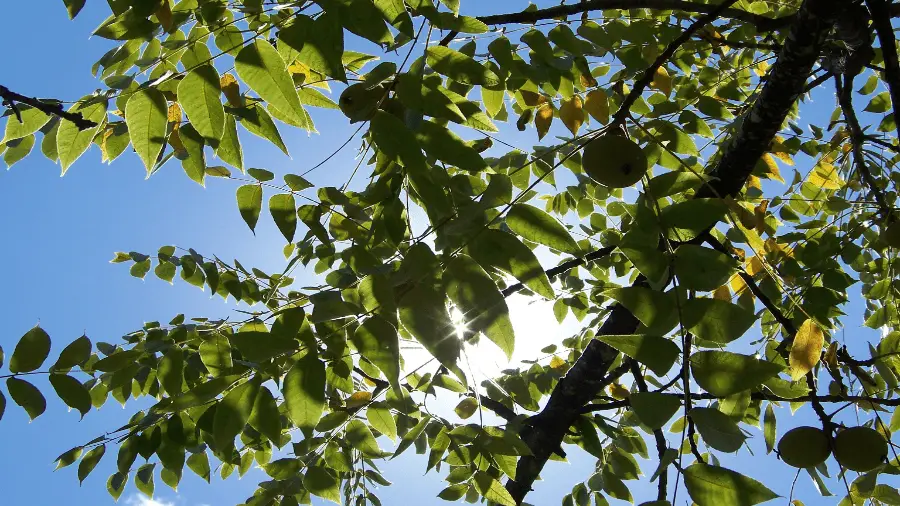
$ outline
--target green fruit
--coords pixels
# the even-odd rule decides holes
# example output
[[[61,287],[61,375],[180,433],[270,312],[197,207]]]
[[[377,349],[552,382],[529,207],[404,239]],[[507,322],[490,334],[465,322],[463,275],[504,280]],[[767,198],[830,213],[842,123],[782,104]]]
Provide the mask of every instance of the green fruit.
[[[805,426],[795,428],[784,434],[778,444],[778,451],[781,458],[788,465],[799,468],[806,468],[815,466],[825,461],[831,452],[828,437],[823,430],[814,427]]]
[[[853,471],[862,472],[867,472],[881,465],[884,461],[888,454],[888,444],[884,437],[877,431],[871,428],[859,426],[840,431],[836,437],[834,443],[834,456],[842,466]]]
[[[363,83],[357,83],[347,87],[342,93],[338,101],[338,104],[341,110],[353,123],[370,119],[374,112],[385,97],[385,88],[380,85],[370,87]]]
[[[624,137],[616,135],[604,135],[589,142],[585,147],[582,154],[582,168],[591,179],[609,188],[622,188],[629,187],[637,183],[648,170],[648,161],[642,149],[634,142]]]
[[[888,246],[896,248],[900,248],[900,222],[895,222],[887,226],[887,228],[883,231],[882,236],[885,242]]]

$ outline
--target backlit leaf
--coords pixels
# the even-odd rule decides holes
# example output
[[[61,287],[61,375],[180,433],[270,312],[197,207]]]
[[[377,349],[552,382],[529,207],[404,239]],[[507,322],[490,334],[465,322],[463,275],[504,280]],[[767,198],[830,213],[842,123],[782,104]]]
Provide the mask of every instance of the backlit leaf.
[[[789,359],[792,380],[797,381],[811,371],[820,360],[822,348],[824,345],[824,333],[817,323],[811,319],[807,319],[799,328],[794,337]]]
[[[300,102],[291,77],[287,70],[285,62],[275,49],[268,41],[258,38],[255,42],[244,47],[235,58],[235,67],[240,78],[266,102],[295,121],[301,122],[305,119],[299,115],[298,111],[302,109]]]
[[[313,354],[307,354],[296,362],[284,378],[283,391],[288,416],[294,424],[305,432],[311,431],[315,426],[323,412],[325,403],[325,365]]]
[[[726,397],[733,394],[756,387],[766,380],[774,377],[783,370],[783,366],[744,355],[721,351],[703,351],[691,355],[691,371],[696,382],[704,389],[717,397]]]
[[[563,225],[547,213],[533,206],[526,204],[514,204],[506,215],[506,223],[512,231],[526,239],[565,253],[576,254],[581,250]]]
[[[35,326],[23,335],[17,344],[9,361],[9,370],[13,373],[21,373],[34,371],[41,367],[50,352],[51,342],[50,336],[39,326]]]
[[[125,110],[125,114],[132,145],[143,163],[149,177],[165,144],[168,111],[167,102],[164,94],[156,88],[145,88],[134,93],[128,100]]]
[[[699,463],[695,463],[684,470],[685,485],[692,500],[699,506],[707,506],[734,505],[751,506],[774,499],[779,496],[757,481],[734,471],[721,467]]]

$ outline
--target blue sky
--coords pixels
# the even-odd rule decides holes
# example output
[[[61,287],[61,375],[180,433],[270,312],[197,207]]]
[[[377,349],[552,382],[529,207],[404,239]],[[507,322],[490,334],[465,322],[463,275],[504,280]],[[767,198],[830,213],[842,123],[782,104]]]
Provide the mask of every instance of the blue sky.
[[[129,276],[127,267],[107,263],[115,251],[155,252],[162,245],[171,244],[230,259],[271,272],[284,268],[283,239],[271,221],[261,218],[255,237],[241,221],[233,198],[237,183],[210,178],[205,189],[190,181],[172,161],[147,181],[138,158],[130,151],[111,165],[100,164],[98,150],[93,148],[60,179],[58,166],[35,154],[0,174],[0,211],[5,217],[3,231],[6,247],[0,249],[0,265],[5,266],[5,289],[0,296],[5,315],[0,344],[10,354],[19,336],[38,322],[54,339],[54,353],[84,332],[94,341],[114,342],[146,321],[167,321],[176,315],[226,317],[237,307],[179,280],[172,287],[149,274],[145,282]],[[111,399],[101,411],[92,411],[81,421],[53,396],[49,385],[39,384],[48,395],[48,413],[31,423],[17,406],[9,406],[0,425],[0,503],[14,505],[114,504],[105,491],[105,479],[113,472],[115,450],[111,446],[103,462],[80,488],[73,468],[53,473],[53,460],[64,451],[124,423],[141,403],[132,401],[124,410]],[[8,49],[0,53],[3,74],[1,84],[26,95],[72,100],[99,87],[88,70],[110,45],[108,41],[87,36],[108,13],[103,2],[92,1],[76,21],[69,21],[60,1],[43,0],[36,2],[5,2],[3,15],[7,21],[0,39]],[[270,169],[278,175],[301,172],[331,153],[350,133],[345,117],[331,110],[313,113],[321,136],[282,127],[292,158],[242,131],[246,166]],[[177,494],[157,480],[156,502],[142,499],[131,485],[120,502],[135,506],[214,506],[235,504],[250,494],[265,474],[255,469],[241,481],[234,477],[208,485],[187,470]],[[418,504],[442,504],[435,496],[444,483],[434,472],[421,479],[425,462],[411,452],[383,467],[394,485],[378,492],[386,506],[416,498]],[[569,464],[550,463],[529,501],[537,505],[556,504],[564,493],[592,474],[593,459],[572,451]],[[574,328],[571,322],[557,328],[548,303],[528,307],[517,301],[512,310],[528,320],[518,338],[534,349],[567,336]],[[786,496],[794,473],[768,456],[752,468],[740,468]],[[354,149],[348,149],[307,178],[318,186],[341,185],[352,170]],[[473,13],[504,12],[523,8],[528,2],[505,0],[462,3]],[[523,134],[504,126],[501,138],[526,149],[536,141],[533,129]],[[797,486],[798,495],[814,505],[817,497],[808,478],[801,477]],[[805,413],[778,419],[784,428],[810,421]],[[847,329],[859,333],[859,307],[852,306]],[[655,496],[655,489],[631,488],[639,502]],[[832,107],[828,93],[817,99],[827,105],[815,114],[828,115]],[[760,456],[762,433],[754,430],[754,451]],[[653,472],[655,461],[640,461],[646,475]],[[842,489],[835,481],[828,484],[834,493]],[[670,445],[678,444],[678,435],[669,434]],[[743,450],[737,460],[749,456]],[[548,256],[547,266],[557,261]]]

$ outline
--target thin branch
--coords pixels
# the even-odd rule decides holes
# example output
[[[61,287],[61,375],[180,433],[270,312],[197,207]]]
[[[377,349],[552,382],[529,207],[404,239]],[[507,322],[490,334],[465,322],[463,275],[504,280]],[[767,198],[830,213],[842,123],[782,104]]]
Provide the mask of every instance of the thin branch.
[[[85,119],[81,113],[66,112],[60,102],[48,102],[16,93],[10,90],[4,86],[0,85],[0,96],[3,100],[3,105],[9,106],[13,111],[21,123],[21,116],[16,104],[19,103],[28,105],[47,114],[56,116],[69,121],[76,125],[81,130],[92,128],[99,125],[95,122]]]
[[[839,395],[806,395],[793,398],[788,398],[762,392],[752,392],[750,400],[755,400],[775,402],[809,402],[832,403],[869,403],[876,405],[891,407],[900,406],[900,398],[884,399],[875,397],[850,395],[845,396]],[[588,404],[581,408],[581,413],[588,413],[600,411],[608,411],[630,407],[629,399],[625,399],[606,403]],[[709,393],[690,393],[691,400],[721,400],[723,397],[717,397]],[[685,394],[677,393],[665,393],[665,395],[683,399]]]
[[[879,40],[883,58],[885,79],[887,83],[892,101],[895,123],[900,122],[900,64],[896,47],[896,42],[893,28],[889,18],[897,13],[900,8],[900,4],[892,5],[888,0],[865,0],[869,8],[874,28]],[[898,124],[898,133],[900,133],[900,124]]]
[[[567,272],[577,267],[607,256],[616,248],[609,246],[598,249],[581,257],[579,257],[569,260],[553,268],[544,271],[548,278],[553,278],[559,275]],[[505,298],[525,288],[524,284],[520,282],[507,287],[501,292]]]
[[[682,0],[588,0],[577,4],[561,5],[553,7],[520,12],[477,17],[487,25],[520,24],[531,24],[542,20],[559,18],[571,15],[598,10],[619,10],[644,8],[659,10],[673,10],[687,13],[708,14],[720,7],[716,5]],[[744,21],[755,25],[759,31],[767,31],[786,27],[794,21],[796,15],[791,15],[778,18],[772,18],[751,13],[743,10],[728,8],[721,12],[722,17]]]
[[[638,388],[639,392],[644,393],[649,392],[639,365],[637,361],[632,361],[631,370],[635,382]],[[658,458],[662,460],[667,449],[668,445],[661,429],[654,429],[653,432],[657,448]],[[661,501],[665,500],[667,496],[667,482],[668,472],[663,472],[659,475],[658,492],[657,500]]]
[[[695,32],[718,18],[721,13],[738,0],[726,0],[696,20],[690,25],[675,39],[669,43],[665,49],[650,66],[646,68],[640,78],[635,82],[633,87],[613,117],[612,124],[622,125],[629,112],[631,107],[653,80],[658,69],[672,57],[679,47],[689,40]]]

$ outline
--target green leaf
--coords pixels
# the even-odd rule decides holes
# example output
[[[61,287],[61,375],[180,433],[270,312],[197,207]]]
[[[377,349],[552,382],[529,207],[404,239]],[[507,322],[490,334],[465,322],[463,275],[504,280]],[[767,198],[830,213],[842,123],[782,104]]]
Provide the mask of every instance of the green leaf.
[[[628,310],[647,327],[647,333],[665,334],[678,324],[678,315],[673,292],[662,293],[651,289],[638,286],[611,289],[604,291],[604,295],[617,301]]]
[[[78,446],[67,451],[57,457],[54,462],[57,464],[56,470],[67,467],[75,462],[81,455],[84,447]]]
[[[660,221],[666,232],[668,238],[672,240],[687,241],[695,238],[699,234],[720,220],[725,214],[727,207],[720,199],[705,198],[701,199],[693,199],[675,203],[662,209],[660,216]]]
[[[199,354],[202,362],[213,376],[221,376],[226,373],[233,367],[232,350],[231,341],[221,333],[216,332],[208,335],[206,339],[199,345]]]
[[[296,16],[291,24],[280,30],[277,36],[280,43],[278,47],[286,62],[290,64],[296,59],[305,64],[311,69],[344,82],[347,81],[341,57],[343,53],[343,30],[336,15],[326,12],[314,20],[306,16],[300,15]]]
[[[396,441],[397,435],[397,427],[388,405],[383,403],[373,403],[366,409],[366,415],[370,426],[375,430],[386,436],[393,441]]]
[[[341,500],[338,481],[327,468],[317,466],[309,466],[303,477],[303,486],[312,494],[327,500],[340,504]]]
[[[241,49],[235,59],[235,67],[239,77],[266,102],[294,121],[303,122],[304,118],[297,112],[302,108],[292,78],[288,72],[284,61],[276,50],[267,40],[259,39]]]
[[[397,161],[411,170],[417,170],[425,166],[425,158],[422,153],[416,138],[413,134],[399,118],[381,110],[377,110],[371,120],[370,125],[370,131],[377,147],[381,150],[391,159]]]
[[[30,383],[26,381],[13,377],[7,378],[7,389],[14,402],[23,408],[32,421],[42,414],[46,408],[46,400],[39,390]]]
[[[277,480],[288,480],[296,476],[299,472],[301,468],[301,463],[295,458],[283,458],[265,465],[264,469],[268,475]]]
[[[419,126],[419,130],[416,135],[419,142],[428,155],[467,171],[478,172],[486,169],[487,165],[479,153],[446,127],[430,121],[423,121]]]
[[[284,355],[299,348],[299,342],[294,339],[287,338],[274,335],[268,332],[254,331],[241,331],[230,336],[231,344],[241,353],[245,360],[257,363],[261,363],[280,355]]]
[[[725,284],[738,267],[737,261],[731,257],[712,249],[692,244],[686,244],[678,247],[675,252],[674,270],[682,285],[690,290],[703,291],[711,291]]]
[[[425,280],[418,283],[398,301],[400,321],[404,328],[418,340],[440,363],[449,368],[454,368],[460,352],[459,342],[452,333],[451,319],[445,301],[445,291],[432,280]]]
[[[88,453],[84,455],[79,464],[77,472],[79,482],[82,483],[95,468],[105,454],[106,446],[103,444],[92,448]]]
[[[256,184],[244,185],[239,187],[236,193],[237,203],[241,216],[255,235],[255,228],[261,211],[263,190],[261,186]]]
[[[653,392],[643,392],[630,394],[629,401],[631,406],[635,414],[642,423],[652,429],[658,429],[663,427],[681,407],[681,400],[676,396]]]
[[[725,397],[757,386],[781,372],[784,368],[777,364],[760,360],[749,356],[721,351],[704,351],[693,354],[690,359],[692,373],[697,384],[710,393],[717,397]]]
[[[764,436],[766,447],[766,452],[767,454],[771,453],[775,446],[777,431],[777,423],[775,414],[771,403],[768,402],[763,420]]]
[[[495,73],[480,64],[471,57],[445,46],[436,45],[426,48],[427,64],[437,72],[463,84],[478,85],[490,87],[499,85],[501,80]]]
[[[222,138],[219,144],[215,149],[215,154],[225,162],[243,171],[243,154],[236,127],[235,117],[229,113],[225,118],[224,128]]]
[[[90,411],[92,405],[89,391],[84,387],[80,381],[68,375],[51,374],[49,380],[57,395],[70,407],[79,411],[82,417]]]
[[[290,189],[296,192],[301,191],[307,188],[313,187],[314,185],[302,177],[298,175],[292,174],[287,174],[282,177]]]
[[[297,218],[296,207],[295,197],[291,194],[276,194],[271,197],[269,201],[269,209],[276,225],[288,242],[292,242],[296,229]]]
[[[20,115],[12,114],[8,116],[4,135],[0,144],[6,143],[12,140],[24,138],[38,131],[51,120],[51,116],[36,108],[26,105],[18,104],[17,108]],[[21,116],[21,122],[18,120]]]
[[[253,104],[238,111],[238,115],[241,119],[241,123],[250,133],[267,140],[271,142],[284,153],[289,156],[288,150],[269,112],[258,104]],[[226,135],[229,135],[226,129]]]
[[[61,121],[56,134],[56,149],[64,176],[68,169],[90,146],[94,137],[101,127],[101,123],[106,120],[107,102],[103,101],[81,101],[70,108],[68,112],[80,113],[84,119],[98,123],[98,126],[81,130],[73,123],[68,121]]]
[[[547,213],[531,205],[518,203],[520,204],[513,204],[506,216],[506,223],[513,232],[530,241],[539,243],[558,251],[575,255],[579,253],[580,249],[575,241],[563,225]]]
[[[145,166],[148,178],[152,172],[158,158],[166,142],[166,133],[168,109],[167,102],[164,94],[156,88],[145,88],[134,93],[128,100],[125,110],[125,117],[132,145]]]
[[[186,462],[188,468],[200,477],[209,483],[210,481],[210,468],[208,456],[205,452],[195,453],[189,456]]]
[[[277,444],[280,441],[282,428],[281,421],[281,416],[276,402],[274,397],[267,387],[264,386],[260,388],[255,400],[248,422],[251,426],[271,441]]]
[[[476,236],[469,244],[467,249],[470,255],[485,268],[493,267],[505,271],[513,276],[534,292],[548,299],[554,299],[555,295],[550,281],[534,253],[515,236],[506,232],[495,229],[486,229]]]
[[[364,455],[368,457],[378,457],[382,456],[383,452],[378,446],[373,434],[365,423],[359,420],[353,419],[347,425],[345,431],[345,439],[352,447],[357,449]]]
[[[395,327],[380,316],[374,315],[366,320],[355,329],[351,338],[353,345],[363,357],[380,369],[391,384],[395,386],[399,385],[400,364],[399,337]]]
[[[864,111],[878,114],[888,112],[891,107],[891,100],[890,95],[886,90],[873,97],[867,106],[865,107]]]
[[[0,393],[0,420],[2,420],[3,415],[5,411],[6,405],[6,399],[1,390]]]
[[[684,470],[685,485],[692,500],[699,506],[711,506],[732,505],[751,506],[780,497],[756,480],[725,468],[699,463],[695,463]]]
[[[136,473],[135,478],[135,484],[139,491],[152,498],[154,491],[154,471],[156,464],[145,464],[140,467]]]
[[[746,437],[732,418],[718,410],[713,408],[698,407],[690,410],[688,414],[694,422],[705,443],[715,449],[725,452],[735,452],[742,447]]]
[[[516,502],[502,484],[487,473],[482,471],[477,471],[474,477],[474,484],[479,493],[487,500],[505,506],[515,506]]]
[[[35,136],[32,134],[22,138],[9,141],[5,147],[7,148],[3,155],[3,159],[7,166],[7,168],[11,168],[16,163],[20,161],[30,154],[35,144]]]
[[[114,372],[122,369],[132,364],[143,355],[142,351],[134,349],[128,350],[119,351],[94,363],[92,368],[99,371],[108,372]]]
[[[255,376],[248,381],[236,387],[227,393],[221,401],[217,404],[213,424],[213,433],[217,447],[224,450],[232,448],[234,444],[234,438],[242,432],[251,414],[260,385],[259,376]]]
[[[22,336],[16,346],[9,362],[9,370],[13,373],[21,373],[34,371],[41,367],[50,352],[51,342],[50,336],[39,326],[35,326]]]
[[[193,69],[180,82],[177,89],[178,101],[194,128],[206,141],[214,149],[218,147],[224,133],[225,123],[225,116],[224,107],[221,101],[220,77],[216,69],[211,65],[203,65]]]
[[[595,337],[623,353],[648,366],[656,375],[661,377],[666,374],[680,354],[680,350],[674,342],[663,337],[651,335],[634,334],[636,335],[600,335]]]
[[[120,472],[117,472],[110,476],[107,482],[107,491],[114,500],[117,501],[123,493],[128,480],[128,473],[124,474]]]
[[[313,429],[323,413],[325,402],[325,364],[312,354],[307,354],[296,362],[284,378],[283,391],[288,416],[295,425],[307,433]]]
[[[463,420],[470,418],[479,408],[478,400],[473,397],[464,397],[457,405],[454,409],[454,412]]]
[[[756,322],[756,315],[743,307],[723,300],[708,298],[695,298],[684,301],[682,309],[683,323],[685,328],[701,339],[715,343],[726,344],[742,336]]]
[[[85,5],[86,0],[64,0],[65,5],[70,19],[74,19]]]
[[[220,394],[232,385],[242,377],[241,375],[230,375],[228,376],[221,376],[200,384],[188,391],[173,397],[169,399],[169,402],[163,405],[164,410],[168,412],[176,412],[184,410],[191,407],[198,406],[216,398]]]
[[[413,444],[424,431],[429,421],[429,417],[424,415],[415,426],[402,436],[401,441],[398,445],[391,459],[393,459],[402,454],[407,448]]]
[[[161,385],[170,396],[174,396],[180,394],[183,390],[183,354],[181,349],[177,347],[172,347],[163,357],[160,361],[157,373]]]
[[[205,186],[206,164],[204,148],[205,140],[192,124],[188,123],[181,126],[178,131],[178,136],[185,151],[178,153],[183,168],[188,177],[202,186]]]
[[[444,286],[448,296],[463,314],[467,328],[473,332],[482,332],[504,352],[509,360],[512,356],[515,342],[514,332],[505,298],[490,277],[471,257],[459,254],[449,262],[443,274]]]

